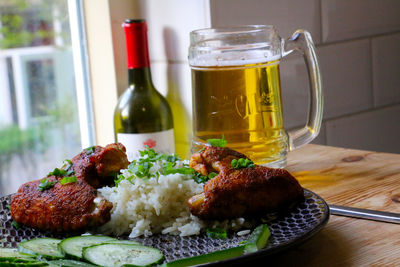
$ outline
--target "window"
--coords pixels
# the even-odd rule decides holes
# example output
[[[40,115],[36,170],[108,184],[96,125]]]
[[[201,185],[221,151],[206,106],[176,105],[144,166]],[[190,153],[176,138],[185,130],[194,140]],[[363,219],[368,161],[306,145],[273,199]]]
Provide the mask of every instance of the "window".
[[[80,123],[76,90],[76,79],[71,41],[70,20],[67,0],[19,0],[15,1],[1,1],[0,6],[0,195],[14,193],[22,183],[30,180],[42,178],[56,167],[60,167],[63,160],[70,158],[81,150],[82,138],[91,139],[81,136]],[[74,16],[79,15],[79,10],[75,10]],[[88,103],[87,99],[81,103]],[[84,131],[87,135],[91,133]]]

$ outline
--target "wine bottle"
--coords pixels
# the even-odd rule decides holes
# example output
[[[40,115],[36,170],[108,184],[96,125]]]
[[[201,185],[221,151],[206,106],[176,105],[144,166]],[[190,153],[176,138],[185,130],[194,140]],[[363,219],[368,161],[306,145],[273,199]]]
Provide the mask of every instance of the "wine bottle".
[[[123,143],[127,149],[127,154],[130,161],[138,157],[139,155],[138,151],[149,147],[160,153],[175,153],[174,140],[173,121],[171,109],[166,99],[158,92],[154,86],[151,78],[150,63],[148,51],[147,30],[147,24],[145,20],[126,20],[122,25],[125,32],[129,86],[120,97],[114,113],[114,128],[116,141]]]

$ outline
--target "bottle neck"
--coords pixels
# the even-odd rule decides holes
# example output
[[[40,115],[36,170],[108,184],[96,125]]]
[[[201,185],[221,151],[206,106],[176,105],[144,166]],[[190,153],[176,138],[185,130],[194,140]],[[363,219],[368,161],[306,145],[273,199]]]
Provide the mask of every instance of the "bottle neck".
[[[141,20],[139,21],[133,21],[127,20],[123,25],[125,33],[126,44],[127,54],[127,65],[128,69],[139,68],[149,68],[150,64],[148,49],[147,26],[146,22]]]
[[[144,67],[142,68],[129,68],[128,71],[128,77],[129,87],[134,88],[132,87],[139,89],[151,89],[154,87],[153,86],[150,69],[149,67]]]

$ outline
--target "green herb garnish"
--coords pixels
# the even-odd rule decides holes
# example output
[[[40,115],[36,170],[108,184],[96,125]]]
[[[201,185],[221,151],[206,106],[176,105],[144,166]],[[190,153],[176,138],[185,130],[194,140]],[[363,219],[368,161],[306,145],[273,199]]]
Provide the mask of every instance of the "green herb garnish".
[[[49,172],[47,176],[57,176],[61,177],[66,175],[67,173],[67,171],[63,169],[56,168],[51,172]]]
[[[158,178],[161,174],[165,175],[178,173],[183,174],[193,174],[195,170],[186,166],[179,168],[176,167],[176,162],[180,160],[179,156],[175,155],[165,154],[159,154],[153,149],[146,146],[144,150],[139,151],[140,158],[132,161],[128,168],[129,171],[132,175],[128,177],[127,173],[120,175],[116,176],[114,181],[117,186],[122,180],[126,179],[130,181],[135,178],[148,179],[154,177]],[[155,162],[159,162],[162,163],[162,167],[160,171],[152,172],[149,171],[154,165]]]
[[[162,175],[175,174],[177,173],[187,175],[194,174],[195,170],[192,168],[188,167],[174,168],[176,165],[176,163],[174,162],[169,162],[165,164],[163,164],[162,169]]]
[[[64,159],[63,165],[63,169],[67,171],[66,174],[66,176],[70,176],[74,174],[75,174],[75,173],[72,167],[73,165],[72,161],[67,159],[65,161]]]
[[[255,166],[255,164],[250,160],[246,158],[241,158],[237,159],[233,159],[231,162],[231,164],[232,168],[236,169],[247,168],[254,168]]]
[[[96,146],[90,146],[92,147],[85,148],[84,151],[85,151],[87,155],[89,155],[93,153],[94,153],[95,149]]]
[[[227,237],[227,231],[225,229],[219,228],[211,228],[213,229],[208,228],[207,230],[206,228],[206,233],[208,237],[215,239],[226,239]]]
[[[70,183],[73,183],[77,182],[77,178],[76,176],[73,176],[69,177],[65,177],[60,180],[60,183],[63,185]]]
[[[116,179],[115,178],[114,182],[117,187],[121,181],[124,180],[125,180],[125,179],[124,175],[120,174],[121,175],[118,175]]]
[[[69,160],[64,160],[62,169],[56,168],[51,172],[49,172],[47,176],[57,176],[59,177],[70,176],[74,174],[76,174],[75,173],[72,167],[72,162]]]
[[[218,175],[217,173],[213,172],[209,173],[208,176],[205,176],[200,173],[196,172],[193,175],[193,180],[199,184],[202,183],[204,183],[213,178],[217,175]]]
[[[225,139],[224,135],[223,134],[221,139],[207,139],[208,144],[212,146],[219,147],[223,148],[224,147],[226,146],[227,142]]]
[[[211,179],[218,175],[217,173],[213,172],[212,172],[208,174],[208,178]]]
[[[204,183],[208,180],[208,177],[206,176],[201,175],[200,173],[196,172],[193,176],[193,180],[197,183],[199,184]]]
[[[15,221],[14,220],[11,224],[14,228],[18,230],[20,227],[19,223]]]
[[[10,205],[6,205],[6,207],[9,211],[11,207],[10,206]]]
[[[38,190],[42,192],[45,190],[52,188],[57,182],[55,181],[50,181],[45,178],[41,180],[39,185],[38,186]]]

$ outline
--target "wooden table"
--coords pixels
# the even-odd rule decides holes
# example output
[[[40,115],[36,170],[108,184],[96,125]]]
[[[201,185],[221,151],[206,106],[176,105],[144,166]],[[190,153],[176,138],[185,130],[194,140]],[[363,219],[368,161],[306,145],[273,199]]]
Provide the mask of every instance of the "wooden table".
[[[400,213],[400,154],[391,154],[315,145],[308,145],[289,154],[287,169],[298,179],[302,186],[318,194],[330,204],[344,205],[349,206],[395,212]],[[330,219],[326,227],[313,237],[298,247],[294,248],[258,262],[259,263],[265,262],[269,266],[400,266],[400,225],[331,215]]]

